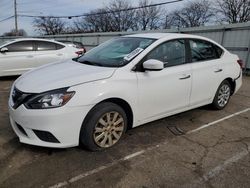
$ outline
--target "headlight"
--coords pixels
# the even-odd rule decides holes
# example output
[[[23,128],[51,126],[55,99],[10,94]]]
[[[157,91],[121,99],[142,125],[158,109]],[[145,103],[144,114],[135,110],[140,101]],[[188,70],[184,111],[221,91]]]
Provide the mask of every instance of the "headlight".
[[[26,107],[30,109],[42,109],[55,108],[60,107],[66,104],[73,96],[75,92],[73,91],[67,92],[67,89],[69,88],[61,88],[63,89],[59,89],[51,91],[36,95],[29,99],[25,104]]]

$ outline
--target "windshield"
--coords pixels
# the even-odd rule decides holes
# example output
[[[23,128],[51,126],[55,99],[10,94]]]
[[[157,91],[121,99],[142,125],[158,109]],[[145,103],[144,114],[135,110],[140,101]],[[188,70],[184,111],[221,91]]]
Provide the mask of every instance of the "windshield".
[[[6,41],[0,41],[0,46],[2,46],[10,42],[15,41],[13,40],[8,40]]]
[[[128,63],[146,48],[156,40],[154,39],[143,38],[129,37],[122,37],[114,39],[113,39],[104,43],[88,52],[83,56],[78,59],[77,61],[81,63],[99,66],[110,67],[120,67],[125,65]]]

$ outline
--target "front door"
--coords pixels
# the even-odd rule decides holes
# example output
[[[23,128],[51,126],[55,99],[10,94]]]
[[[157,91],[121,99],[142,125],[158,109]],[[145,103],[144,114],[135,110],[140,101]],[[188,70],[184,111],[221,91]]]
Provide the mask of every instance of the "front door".
[[[153,71],[137,72],[138,86],[138,97],[139,109],[143,109],[139,113],[139,119],[143,122],[147,122],[153,119],[156,119],[160,117],[163,117],[169,113],[177,111],[186,107],[189,105],[189,100],[191,89],[191,69],[190,64],[186,64],[186,55],[185,40],[172,40],[159,45],[159,46],[154,49],[144,58],[142,63],[149,59],[156,59],[164,62],[165,68],[160,71]]]
[[[33,65],[36,64],[34,48],[33,47],[33,42],[31,41],[18,41],[20,42],[15,42],[5,46],[8,50],[7,52],[3,53],[0,54],[0,67],[1,73],[0,73],[2,76],[7,75],[12,75],[21,74],[31,69],[32,69]]]

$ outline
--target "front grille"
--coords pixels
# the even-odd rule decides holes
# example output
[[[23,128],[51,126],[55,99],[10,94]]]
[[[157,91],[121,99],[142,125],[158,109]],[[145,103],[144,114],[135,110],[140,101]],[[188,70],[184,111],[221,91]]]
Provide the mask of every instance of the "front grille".
[[[22,126],[16,123],[16,125],[20,132],[26,136],[28,136],[26,132]]]
[[[16,109],[22,104],[26,102],[32,95],[33,94],[25,93],[21,91],[16,88],[14,88],[11,95],[13,103],[13,108]]]
[[[47,131],[35,130],[33,130],[37,137],[41,140],[46,142],[59,143],[60,143],[56,137],[51,133]]]

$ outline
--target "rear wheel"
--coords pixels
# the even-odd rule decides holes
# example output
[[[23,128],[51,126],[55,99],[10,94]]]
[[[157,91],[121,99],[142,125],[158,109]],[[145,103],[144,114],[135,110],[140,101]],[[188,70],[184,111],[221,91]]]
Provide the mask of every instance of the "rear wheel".
[[[106,148],[110,148],[118,142],[124,133],[127,127],[127,119],[126,114],[123,109],[119,106],[113,103],[107,102],[100,104],[93,108],[87,117],[86,123],[82,127],[80,138],[80,143],[88,149],[93,151],[102,150]]]
[[[225,80],[220,84],[219,88],[218,88],[212,104],[212,106],[216,109],[220,110],[224,108],[225,108],[225,107],[228,103],[230,99],[231,93],[231,87],[230,83],[226,80]]]

